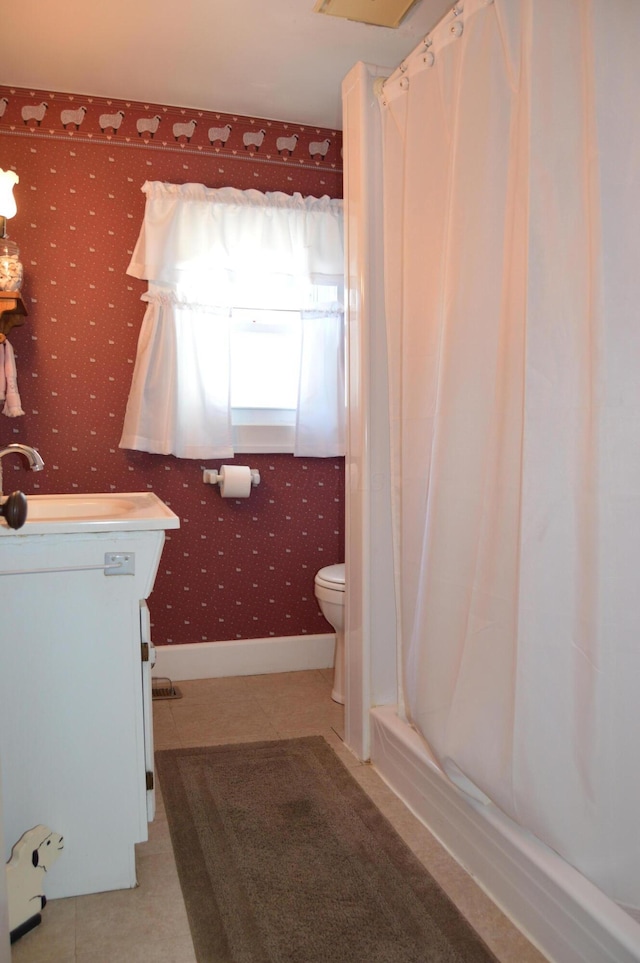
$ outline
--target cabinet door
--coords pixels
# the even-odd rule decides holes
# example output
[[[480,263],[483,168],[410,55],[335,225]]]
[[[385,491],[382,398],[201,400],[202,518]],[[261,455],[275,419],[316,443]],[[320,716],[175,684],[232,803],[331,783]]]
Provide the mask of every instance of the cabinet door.
[[[140,607],[141,648],[143,653],[142,674],[144,729],[145,764],[147,780],[147,818],[149,822],[154,820],[156,807],[155,790],[152,700],[152,688],[151,671],[155,662],[155,650],[151,638],[150,615],[146,601],[141,600]]]
[[[8,902],[5,873],[3,870],[0,874],[0,963],[11,963],[8,911]],[[0,784],[0,851],[4,851],[3,834],[2,825],[3,827],[2,800],[2,788]]]
[[[136,587],[132,576],[104,577],[104,548],[81,539],[66,556],[52,549],[47,557],[37,538],[26,538],[28,552],[19,545],[13,551],[26,555],[20,568],[37,573],[2,577],[3,606],[0,639],[0,758],[2,769],[5,850],[10,849],[26,830],[41,823],[65,837],[64,852],[47,877],[46,898],[53,899],[136,886],[134,843],[139,840],[144,799],[142,717],[140,690],[139,606],[130,593]]]

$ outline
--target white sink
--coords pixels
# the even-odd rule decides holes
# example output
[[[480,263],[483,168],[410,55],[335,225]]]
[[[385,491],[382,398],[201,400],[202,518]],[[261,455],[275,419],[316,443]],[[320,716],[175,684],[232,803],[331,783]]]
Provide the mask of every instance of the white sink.
[[[99,532],[179,528],[179,518],[152,492],[121,493],[27,495],[27,521],[22,528],[15,530],[9,528],[4,518],[0,519],[0,537],[81,532]]]
[[[84,520],[91,519],[114,519],[121,518],[136,510],[136,500],[119,495],[94,495],[58,495],[28,496],[28,521],[48,522],[66,519]]]

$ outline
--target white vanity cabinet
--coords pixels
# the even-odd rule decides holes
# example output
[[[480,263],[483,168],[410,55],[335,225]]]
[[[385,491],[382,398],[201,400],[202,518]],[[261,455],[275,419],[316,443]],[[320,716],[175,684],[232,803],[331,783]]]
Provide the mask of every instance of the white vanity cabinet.
[[[34,519],[17,532],[0,531],[0,754],[5,860],[12,846],[27,829],[41,823],[64,836],[64,849],[47,879],[46,897],[55,898],[135,886],[134,844],[147,839],[147,815],[153,813],[153,802],[147,798],[152,779],[151,687],[149,667],[143,661],[150,641],[145,601],[153,587],[167,528],[178,528],[178,518],[151,493],[125,494],[110,514],[102,502],[90,510],[80,496],[65,496],[68,519],[54,502],[34,504]],[[41,500],[64,496],[36,496]]]

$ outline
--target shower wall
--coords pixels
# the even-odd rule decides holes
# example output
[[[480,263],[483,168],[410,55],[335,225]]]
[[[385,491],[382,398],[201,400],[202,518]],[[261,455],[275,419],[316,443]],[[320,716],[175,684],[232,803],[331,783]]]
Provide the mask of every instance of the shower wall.
[[[349,411],[349,443],[346,461],[346,545],[347,577],[345,633],[347,642],[346,685],[347,690],[346,741],[360,758],[369,757],[369,710],[371,706],[397,703],[396,648],[396,618],[391,520],[391,486],[394,470],[390,450],[384,298],[383,221],[381,197],[380,116],[373,85],[385,75],[379,67],[357,63],[342,84],[345,169],[345,244],[346,248]]]
[[[260,469],[262,483],[245,503],[221,499],[216,488],[202,484],[202,469],[220,464],[120,450],[118,445],[144,306],[139,300],[145,284],[125,274],[145,209],[142,183],[152,180],[342,197],[341,132],[260,119],[61,93],[0,87],[0,168],[15,169],[21,180],[14,191],[19,211],[7,227],[20,248],[26,274],[23,291],[29,314],[25,324],[11,332],[25,417],[0,419],[0,446],[20,440],[40,449],[47,469],[35,476],[4,459],[6,488],[36,493],[154,490],[181,517],[181,528],[168,539],[150,603],[156,645],[327,633],[332,630],[319,613],[312,588],[316,569],[344,559],[344,466],[341,458],[313,459],[282,455],[238,455],[234,461]],[[310,143],[323,143],[324,154],[310,154]]]

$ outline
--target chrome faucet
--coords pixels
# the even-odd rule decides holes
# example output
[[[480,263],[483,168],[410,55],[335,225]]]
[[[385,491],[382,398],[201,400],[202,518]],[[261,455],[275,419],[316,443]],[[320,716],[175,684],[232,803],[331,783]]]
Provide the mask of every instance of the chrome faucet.
[[[13,453],[19,454],[27,461],[29,469],[33,471],[40,471],[45,467],[44,462],[38,451],[31,447],[17,443],[13,443],[4,448],[0,449],[0,497],[2,497],[2,458],[7,455]]]

